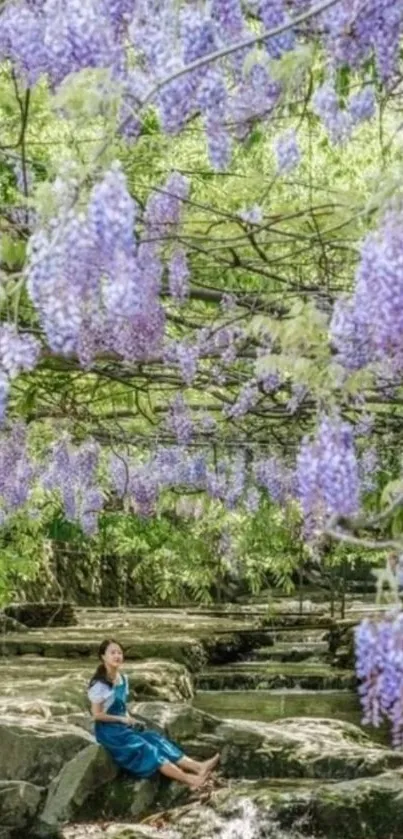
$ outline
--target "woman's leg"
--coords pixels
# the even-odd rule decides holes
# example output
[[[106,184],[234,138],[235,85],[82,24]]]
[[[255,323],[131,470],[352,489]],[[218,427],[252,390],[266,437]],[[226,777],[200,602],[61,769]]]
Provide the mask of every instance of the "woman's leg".
[[[169,762],[166,762],[159,767],[159,771],[165,776],[172,780],[174,780],[184,784],[194,789],[200,788],[205,780],[205,775],[199,774],[193,776],[184,771],[176,765]]]
[[[213,771],[219,761],[220,757],[219,752],[212,758],[202,762],[194,760],[185,755],[178,761],[176,765],[188,772],[196,774],[206,775]]]

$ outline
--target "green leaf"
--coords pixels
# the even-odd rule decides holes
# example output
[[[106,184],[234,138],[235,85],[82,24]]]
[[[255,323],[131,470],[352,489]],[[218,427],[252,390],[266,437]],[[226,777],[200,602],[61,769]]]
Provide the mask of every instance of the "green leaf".
[[[21,239],[17,239],[7,233],[3,233],[0,239],[0,260],[5,263],[8,268],[12,270],[18,268],[22,268],[25,261],[26,245]]]

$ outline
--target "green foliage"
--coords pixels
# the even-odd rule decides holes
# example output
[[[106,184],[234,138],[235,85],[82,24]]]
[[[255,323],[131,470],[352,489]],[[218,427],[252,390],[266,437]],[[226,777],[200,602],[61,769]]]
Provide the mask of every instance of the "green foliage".
[[[17,514],[0,530],[0,605],[10,602],[24,587],[34,581],[38,573],[49,561],[49,544],[45,537],[43,521],[30,518],[22,514]]]
[[[291,593],[296,586],[292,578],[303,561],[307,558],[300,534],[301,522],[300,513],[296,505],[291,504],[284,510],[266,501],[254,516],[245,514],[240,517],[237,533],[237,552],[244,576],[252,593],[257,594],[261,588],[269,583],[276,589]]]

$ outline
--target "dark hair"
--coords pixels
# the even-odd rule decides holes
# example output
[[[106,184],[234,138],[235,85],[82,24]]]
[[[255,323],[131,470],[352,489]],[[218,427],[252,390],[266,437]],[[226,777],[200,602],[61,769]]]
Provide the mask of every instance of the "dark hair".
[[[113,687],[113,683],[108,676],[105,665],[102,659],[103,656],[110,645],[113,644],[117,645],[123,652],[123,648],[119,642],[113,639],[105,639],[100,645],[98,651],[98,658],[100,659],[100,663],[97,668],[95,672],[91,678],[89,684],[90,688],[95,682],[99,681],[104,683],[110,687]]]

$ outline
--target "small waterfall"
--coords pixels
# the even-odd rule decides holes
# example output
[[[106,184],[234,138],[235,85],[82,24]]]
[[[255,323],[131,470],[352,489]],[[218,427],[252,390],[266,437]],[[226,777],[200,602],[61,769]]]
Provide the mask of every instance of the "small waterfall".
[[[256,808],[251,801],[247,800],[240,801],[240,814],[226,823],[219,835],[221,839],[260,839],[260,830],[258,822],[258,813]]]
[[[227,816],[218,814],[210,811],[209,815],[203,812],[203,822],[204,826],[203,839],[309,839],[305,832],[303,836],[293,829],[284,830],[276,821],[259,811],[253,802],[246,798],[240,798],[236,804],[236,811],[234,812],[234,802],[231,803],[231,812]],[[184,839],[193,835],[200,837],[200,821],[197,817],[197,810],[179,822],[179,839]],[[196,826],[199,821],[199,830]],[[164,835],[163,839],[169,839]],[[171,838],[176,839],[176,835]]]

